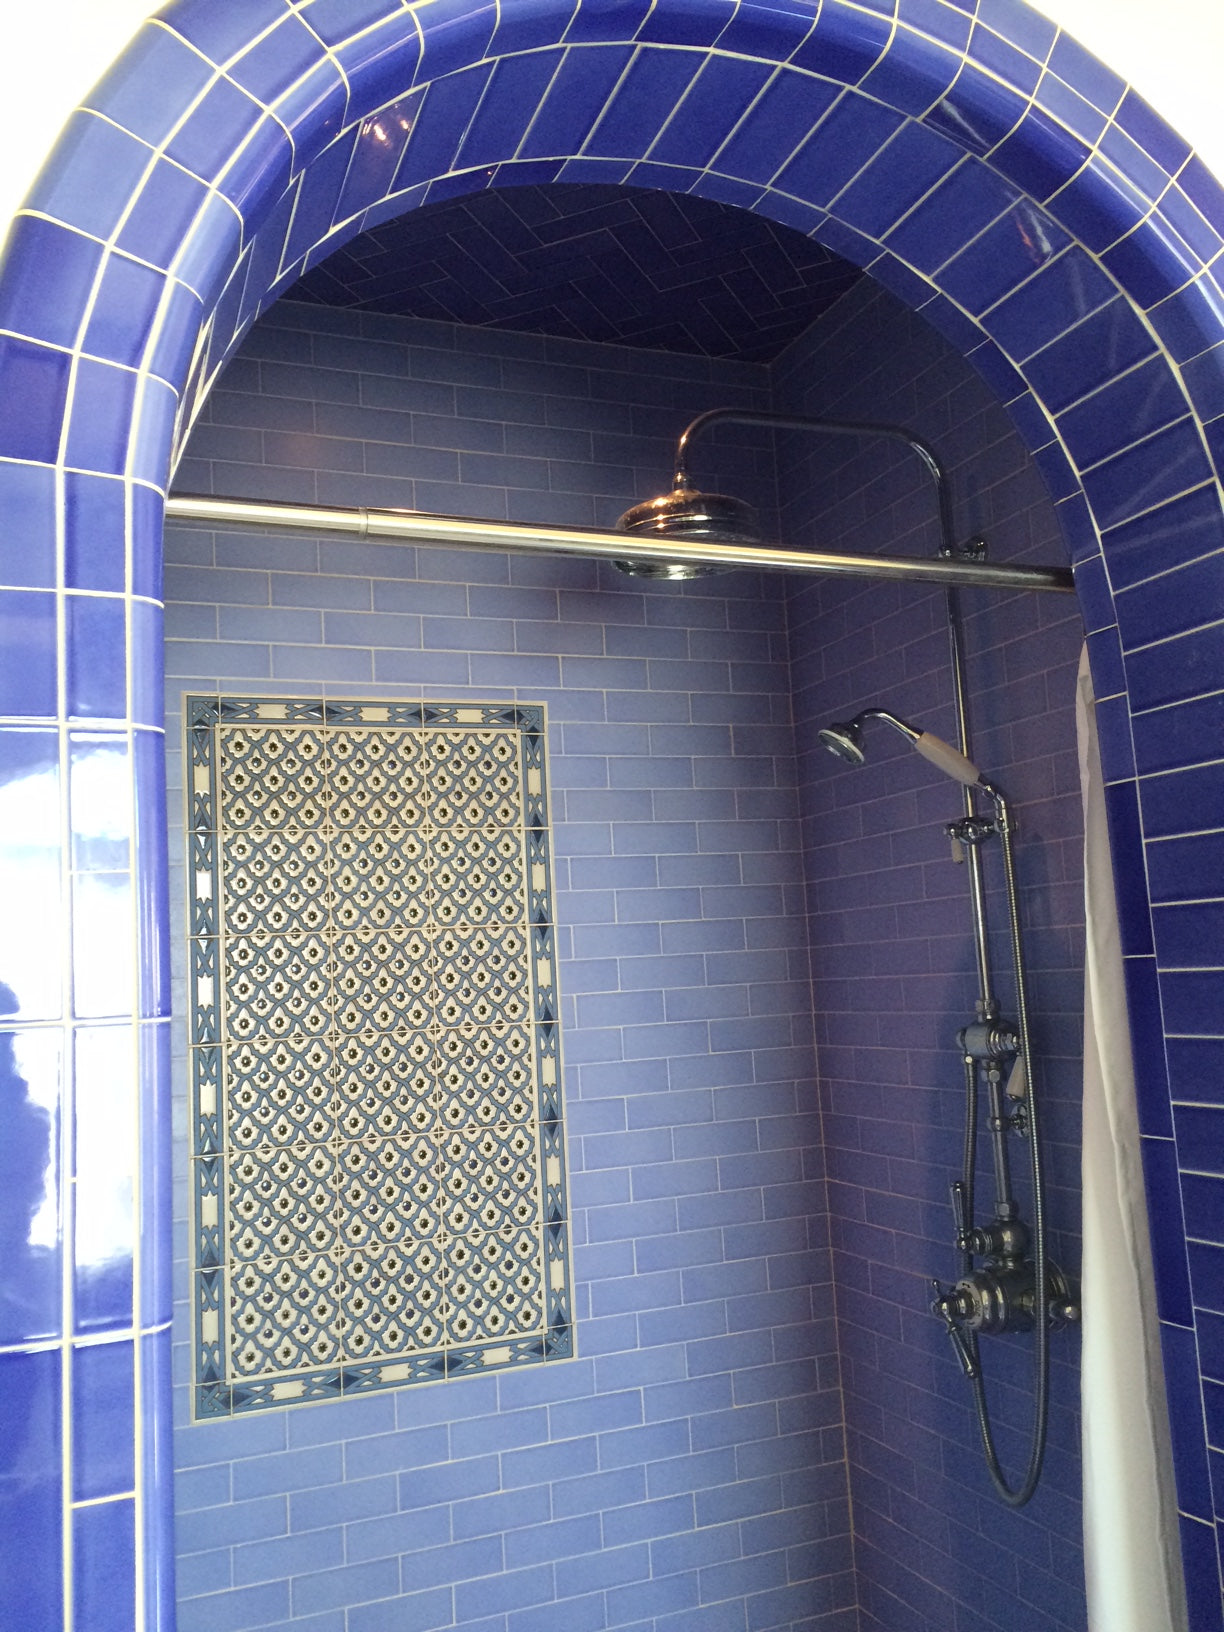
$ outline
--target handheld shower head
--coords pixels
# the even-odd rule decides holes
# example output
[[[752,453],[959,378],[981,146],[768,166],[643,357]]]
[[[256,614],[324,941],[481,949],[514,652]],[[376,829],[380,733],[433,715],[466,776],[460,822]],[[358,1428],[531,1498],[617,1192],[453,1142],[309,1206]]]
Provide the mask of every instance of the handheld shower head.
[[[820,740],[827,749],[849,764],[858,765],[865,763],[865,755],[860,742],[861,728],[858,720],[850,722],[832,722],[818,733]]]
[[[954,780],[968,786],[983,784],[981,772],[967,757],[935,734],[919,730],[886,710],[873,707],[863,711],[850,722],[834,722],[819,731],[818,735],[824,746],[847,762],[856,765],[864,764],[866,757],[861,745],[861,735],[864,722],[871,717],[881,719],[906,738],[915,751]]]

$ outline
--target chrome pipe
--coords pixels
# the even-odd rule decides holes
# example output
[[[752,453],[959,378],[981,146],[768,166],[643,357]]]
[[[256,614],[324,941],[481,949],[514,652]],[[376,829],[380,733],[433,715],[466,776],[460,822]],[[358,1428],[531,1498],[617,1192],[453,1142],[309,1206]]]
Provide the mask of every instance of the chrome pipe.
[[[479,549],[529,555],[556,555],[608,561],[683,562],[697,565],[1023,589],[1061,593],[1074,592],[1072,574],[1067,568],[888,556],[860,556],[828,552],[794,551],[775,546],[658,541],[622,532],[562,528],[454,517],[407,510],[333,507],[171,493],[166,500],[166,520],[222,528],[248,528],[318,534],[343,534],[372,542],[389,541]]]

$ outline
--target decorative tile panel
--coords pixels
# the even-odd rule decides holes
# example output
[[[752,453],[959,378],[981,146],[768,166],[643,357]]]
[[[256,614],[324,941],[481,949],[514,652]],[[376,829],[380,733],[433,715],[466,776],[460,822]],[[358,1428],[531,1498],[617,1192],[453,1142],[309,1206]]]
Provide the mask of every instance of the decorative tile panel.
[[[565,1357],[573,1353],[542,706],[188,697],[196,1412],[209,1416]]]

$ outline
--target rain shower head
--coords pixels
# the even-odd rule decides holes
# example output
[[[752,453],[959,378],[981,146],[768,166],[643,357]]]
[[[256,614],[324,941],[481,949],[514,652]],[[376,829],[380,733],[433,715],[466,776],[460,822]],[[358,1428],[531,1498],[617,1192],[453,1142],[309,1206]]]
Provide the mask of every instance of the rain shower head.
[[[671,492],[632,507],[617,520],[617,529],[655,539],[758,544],[762,537],[755,510],[747,503],[728,495],[700,492],[692,487],[680,472]],[[631,575],[680,581],[712,574],[723,569],[700,563],[666,563],[626,560],[615,563],[621,570]]]
[[[850,722],[834,722],[817,733],[823,745],[846,762],[856,765],[865,763],[866,756],[861,744],[863,722],[872,718],[880,719],[904,736],[917,753],[953,779],[967,786],[983,785],[987,787],[978,768],[954,747],[932,733],[919,730],[888,711],[880,708],[870,708],[863,711]]]

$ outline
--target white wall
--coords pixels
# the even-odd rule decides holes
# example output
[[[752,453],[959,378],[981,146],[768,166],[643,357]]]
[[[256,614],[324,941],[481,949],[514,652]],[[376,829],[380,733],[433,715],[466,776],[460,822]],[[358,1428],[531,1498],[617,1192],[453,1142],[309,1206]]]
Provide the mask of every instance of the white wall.
[[[22,201],[67,116],[151,11],[148,0],[41,0],[36,7],[27,0],[13,0],[4,23],[6,50],[0,54],[0,222],[7,223]],[[1219,88],[1220,65],[1224,58],[1224,4],[1216,0],[1043,0],[1037,8],[1065,27],[1099,57],[1128,78],[1200,152],[1217,175],[1224,179],[1224,101]],[[243,0],[215,0],[219,4],[241,4]]]

